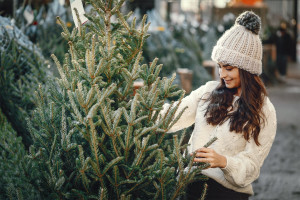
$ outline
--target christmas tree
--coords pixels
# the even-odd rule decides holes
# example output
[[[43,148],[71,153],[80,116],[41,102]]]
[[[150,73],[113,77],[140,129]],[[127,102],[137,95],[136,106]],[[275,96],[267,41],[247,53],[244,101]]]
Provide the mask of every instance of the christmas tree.
[[[9,18],[1,17],[0,15],[0,107],[7,120],[22,139],[25,146],[28,149],[31,144],[31,140],[29,132],[27,130],[27,125],[24,119],[29,116],[34,107],[34,104],[32,95],[36,89],[37,85],[46,82],[47,73],[48,73],[46,66],[46,61],[38,48],[13,24]]]
[[[60,63],[56,56],[52,55],[61,77],[50,87],[49,94],[43,93],[41,89],[36,93],[37,101],[37,109],[28,124],[34,143],[31,147],[29,158],[33,164],[30,181],[38,190],[42,199],[176,199],[184,194],[185,187],[194,180],[204,178],[200,173],[205,166],[193,167],[193,157],[183,156],[183,152],[188,145],[181,145],[184,133],[180,136],[167,134],[168,131],[180,117],[184,110],[178,110],[181,100],[184,96],[184,92],[172,84],[175,75],[170,79],[158,77],[163,65],[157,65],[158,59],[154,59],[151,63],[141,65],[143,44],[148,36],[147,32],[148,26],[145,15],[140,27],[136,28],[136,19],[128,23],[131,12],[125,15],[120,11],[124,0],[119,1],[109,0],[88,0],[93,7],[92,12],[86,16],[89,20],[88,24],[82,25],[77,13],[79,27],[70,32],[62,20],[57,19],[63,28],[62,35],[69,45],[69,50],[65,55],[64,63]],[[172,103],[166,113],[161,113],[164,104],[169,98],[180,95],[178,103]],[[133,88],[136,80],[143,81],[144,86],[138,89]]]

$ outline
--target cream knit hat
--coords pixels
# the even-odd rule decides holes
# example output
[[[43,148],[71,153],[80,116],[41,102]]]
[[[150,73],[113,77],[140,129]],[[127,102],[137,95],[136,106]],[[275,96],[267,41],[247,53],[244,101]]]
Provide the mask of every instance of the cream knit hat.
[[[229,64],[247,71],[253,74],[260,75],[262,72],[262,43],[260,39],[258,34],[261,26],[261,21],[259,16],[254,13],[250,11],[246,11],[239,16],[235,21],[235,25],[233,26],[223,34],[217,42],[216,46],[214,46],[211,57],[213,61],[220,62],[225,64]]]

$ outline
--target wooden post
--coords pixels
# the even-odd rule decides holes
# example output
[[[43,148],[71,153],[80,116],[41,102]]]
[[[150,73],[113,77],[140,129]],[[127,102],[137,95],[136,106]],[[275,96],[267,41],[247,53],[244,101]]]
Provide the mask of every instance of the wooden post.
[[[211,76],[213,80],[216,80],[218,76],[217,76],[216,72],[215,68],[216,70],[216,63],[214,61],[210,60],[204,60],[202,64],[203,66],[208,72]]]
[[[193,75],[192,70],[190,70],[186,68],[179,68],[177,71],[178,75],[179,73],[180,79],[180,80],[182,88],[183,89],[186,91],[186,94],[190,93],[192,90],[192,81]]]
[[[139,89],[139,88],[144,86],[144,82],[142,81],[136,81],[133,83],[134,91],[133,95],[137,94],[136,93],[136,90]]]

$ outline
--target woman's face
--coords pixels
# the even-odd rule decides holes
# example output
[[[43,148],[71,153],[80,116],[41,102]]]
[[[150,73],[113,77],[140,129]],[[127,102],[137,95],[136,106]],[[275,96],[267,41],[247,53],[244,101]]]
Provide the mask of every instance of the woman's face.
[[[241,90],[241,84],[239,72],[239,69],[236,67],[231,66],[226,64],[220,63],[218,63],[219,69],[219,74],[221,79],[223,79],[225,84],[227,88],[234,89],[232,88],[237,88],[237,96],[240,96]]]

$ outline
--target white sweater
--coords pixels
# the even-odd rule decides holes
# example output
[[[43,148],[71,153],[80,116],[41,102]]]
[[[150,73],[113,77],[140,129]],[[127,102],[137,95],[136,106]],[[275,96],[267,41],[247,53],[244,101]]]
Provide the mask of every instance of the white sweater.
[[[202,171],[203,174],[213,179],[221,184],[225,187],[241,193],[245,193],[253,195],[253,191],[251,183],[259,177],[261,167],[270,150],[275,137],[277,125],[276,114],[274,106],[266,96],[262,111],[264,112],[266,119],[265,125],[261,129],[258,139],[260,146],[257,146],[252,137],[248,143],[244,138],[242,134],[229,131],[229,119],[221,125],[215,126],[207,124],[204,114],[207,104],[203,100],[218,86],[219,82],[214,81],[210,81],[193,92],[182,100],[177,113],[184,108],[188,107],[178,121],[168,132],[174,132],[190,126],[195,123],[194,129],[189,141],[188,153],[192,152],[199,148],[203,147],[209,140],[215,136],[218,138],[210,147],[220,154],[227,157],[227,166],[224,168],[209,168]],[[162,113],[169,107],[168,104],[165,104]],[[239,98],[236,96],[233,103]]]

